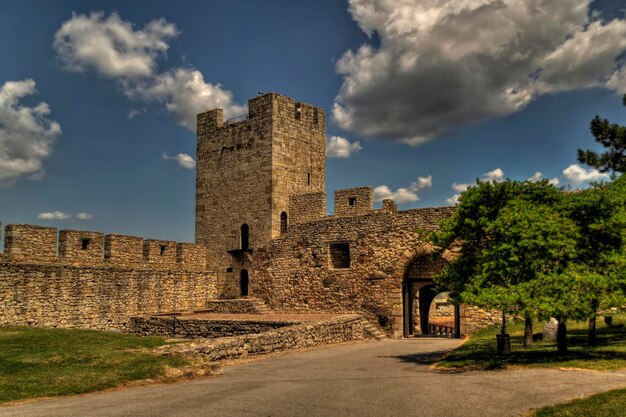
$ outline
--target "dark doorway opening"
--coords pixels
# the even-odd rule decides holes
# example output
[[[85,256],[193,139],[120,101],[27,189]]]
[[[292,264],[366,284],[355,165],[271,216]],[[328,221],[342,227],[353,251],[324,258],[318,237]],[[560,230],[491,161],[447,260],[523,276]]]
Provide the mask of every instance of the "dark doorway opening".
[[[242,269],[240,273],[240,294],[243,298],[244,297],[249,295],[249,277],[248,272],[246,269]]]

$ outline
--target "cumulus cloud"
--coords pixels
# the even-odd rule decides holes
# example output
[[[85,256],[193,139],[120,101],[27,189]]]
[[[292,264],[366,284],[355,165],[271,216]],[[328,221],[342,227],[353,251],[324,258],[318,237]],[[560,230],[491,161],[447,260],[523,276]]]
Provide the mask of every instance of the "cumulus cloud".
[[[145,81],[128,83],[125,89],[127,96],[131,98],[164,103],[167,110],[173,114],[179,124],[191,130],[195,130],[196,124],[196,114],[210,109],[223,108],[225,118],[237,116],[246,112],[246,108],[235,103],[231,92],[218,85],[211,84],[204,81],[202,73],[191,68],[179,67],[164,73],[156,75]]]
[[[332,136],[327,140],[326,149],[326,153],[327,157],[332,158],[348,158],[362,149],[362,147],[358,141],[352,142],[342,137],[338,136]]]
[[[93,215],[90,214],[85,212],[81,212],[76,215],[76,218],[79,220],[88,220],[93,219]]]
[[[450,205],[457,205],[461,193],[465,192],[468,188],[475,184],[467,183],[452,183],[451,188],[457,193],[445,201]],[[499,182],[503,180],[505,176],[504,172],[501,168],[497,168],[493,170],[485,173],[479,179],[482,181]]]
[[[66,213],[59,211],[56,211],[52,212],[43,212],[38,214],[37,218],[43,220],[66,220],[71,218],[72,216]]]
[[[162,156],[162,160],[172,160],[176,162],[179,166],[185,169],[192,169],[196,167],[196,162],[193,157],[187,154],[183,153],[179,153],[175,155],[170,156],[164,151],[161,156]]]
[[[538,171],[530,177],[527,181],[535,182],[539,182],[545,178],[543,174],[539,171]],[[555,186],[559,185],[560,181],[557,177],[553,177],[552,179],[549,179],[549,183]]]
[[[236,103],[231,92],[220,85],[205,82],[202,73],[191,67],[176,67],[164,72],[157,71],[158,59],[164,57],[169,47],[168,41],[180,33],[174,24],[169,23],[163,18],[153,20],[140,29],[135,29],[133,23],[123,20],[115,13],[108,16],[100,12],[92,12],[89,16],[75,14],[61,26],[55,35],[54,47],[64,68],[69,70],[83,72],[91,69],[100,75],[116,80],[124,92],[130,99],[163,104],[181,126],[194,131],[196,114],[214,108],[223,108],[226,119],[246,112],[246,107]],[[127,115],[131,119],[139,114],[135,109]]]
[[[175,25],[169,23],[163,18],[151,21],[139,30],[135,30],[132,23],[122,20],[115,12],[107,17],[103,12],[92,12],[89,16],[73,14],[72,18],[63,23],[60,29],[55,33],[53,45],[58,57],[64,68],[72,71],[83,72],[88,69],[92,69],[104,76],[112,78],[125,77],[131,78],[152,75],[157,65],[156,59],[165,54],[169,46],[167,40],[176,37],[179,33]]]
[[[0,88],[0,185],[5,186],[12,185],[18,177],[26,176],[31,179],[41,179],[43,175],[43,162],[52,152],[55,141],[62,132],[59,124],[47,117],[51,112],[47,103],[40,103],[33,107],[29,107],[19,103],[21,99],[36,92],[36,82],[30,78],[22,81],[10,81],[3,84]]]
[[[458,204],[458,201],[460,197],[460,194],[456,194],[451,197],[447,199],[446,200],[447,204],[450,205],[454,205]]]
[[[586,182],[594,181],[609,180],[609,175],[605,173],[601,173],[595,169],[586,169],[576,164],[572,164],[567,168],[563,170],[563,177],[566,178],[568,182],[574,185],[579,185]]]
[[[376,34],[379,42],[366,43],[356,50],[348,50],[337,63],[336,70],[345,77],[331,112],[340,128],[366,136],[384,138],[416,145],[438,136],[444,136],[472,123],[514,113],[542,94],[594,87],[626,93],[626,69],[619,58],[626,48],[626,19],[603,20],[598,14],[590,13],[591,0],[527,0],[464,0],[443,2],[438,0],[349,0],[349,11],[360,28],[370,37]]]
[[[402,204],[419,201],[418,191],[423,189],[432,187],[432,176],[430,175],[425,177],[420,177],[408,187],[406,188],[399,188],[393,191],[386,185],[381,185],[374,188],[373,193],[374,201],[381,201],[385,199],[393,199],[397,204]]]

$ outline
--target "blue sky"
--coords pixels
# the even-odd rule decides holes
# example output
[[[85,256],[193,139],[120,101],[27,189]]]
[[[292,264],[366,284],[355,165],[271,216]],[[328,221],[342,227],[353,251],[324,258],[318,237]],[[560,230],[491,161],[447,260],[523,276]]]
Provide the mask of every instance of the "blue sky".
[[[196,109],[219,102],[233,115],[261,90],[278,92],[327,109],[329,138],[338,137],[327,161],[327,189],[331,203],[333,189],[367,185],[377,188],[376,197],[395,197],[402,208],[449,205],[464,185],[480,178],[527,180],[537,172],[563,186],[580,187],[602,176],[576,164],[576,148],[596,148],[587,126],[596,113],[620,123],[626,118],[620,95],[626,92],[626,72],[621,65],[626,47],[626,21],[619,1],[529,1],[535,8],[490,1],[462,0],[455,9],[426,0],[280,1],[62,1],[0,1],[0,88],[0,215],[2,223],[31,223],[193,242],[195,193],[195,134],[189,123]],[[198,73],[203,77],[188,90],[180,86]]]

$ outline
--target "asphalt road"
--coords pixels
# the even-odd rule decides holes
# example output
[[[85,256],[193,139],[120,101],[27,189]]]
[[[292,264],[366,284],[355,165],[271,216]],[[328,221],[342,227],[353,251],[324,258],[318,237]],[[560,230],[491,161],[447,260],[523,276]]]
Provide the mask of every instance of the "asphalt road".
[[[421,416],[462,417],[517,416],[529,408],[558,403],[579,396],[626,386],[626,372],[567,371],[534,369],[509,371],[446,373],[428,371],[428,365],[437,357],[457,345],[458,341],[447,339],[416,339],[375,342],[290,354],[249,363],[226,367],[223,375],[195,381],[135,388],[0,407],[0,416],[93,417],[107,416],[158,417],[252,416],[273,417],[300,416]]]

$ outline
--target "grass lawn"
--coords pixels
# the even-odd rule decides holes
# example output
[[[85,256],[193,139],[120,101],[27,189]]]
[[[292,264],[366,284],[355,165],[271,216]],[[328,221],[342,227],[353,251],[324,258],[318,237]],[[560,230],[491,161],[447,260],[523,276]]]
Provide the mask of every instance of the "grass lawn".
[[[150,353],[148,349],[165,344],[164,339],[96,331],[60,329],[47,329],[27,327],[0,327],[0,402],[36,397],[75,394],[116,386],[128,381],[152,378],[162,375],[166,367],[185,366],[188,362],[184,358],[158,356]]]
[[[499,331],[499,327],[492,327],[473,334],[468,341],[458,348],[437,364],[438,368],[493,369],[500,368],[507,365],[518,365],[522,366],[579,368],[602,370],[626,369],[626,326],[608,328],[600,317],[597,321],[597,347],[591,347],[587,345],[587,322],[568,322],[568,346],[569,352],[565,355],[561,355],[556,352],[556,346],[554,342],[536,341],[533,348],[529,349],[523,348],[523,322],[515,323],[509,326],[508,330],[511,336],[511,354],[501,358],[496,355],[496,335]],[[617,326],[626,324],[626,315],[613,315],[613,324]],[[536,332],[541,332],[543,323],[536,323]]]
[[[586,398],[577,400],[567,403],[554,406],[546,407],[536,410],[532,416],[541,417],[616,417],[626,415],[626,389],[618,389],[599,394]]]

